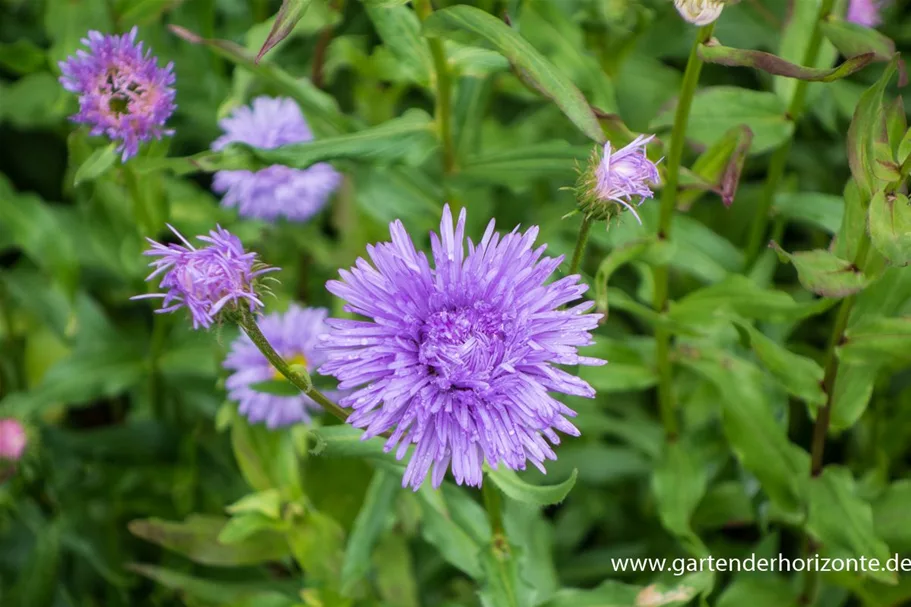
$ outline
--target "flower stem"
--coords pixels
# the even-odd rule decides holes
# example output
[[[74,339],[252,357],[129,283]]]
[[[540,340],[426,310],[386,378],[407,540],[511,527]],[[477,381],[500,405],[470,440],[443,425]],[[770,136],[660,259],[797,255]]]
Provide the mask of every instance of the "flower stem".
[[[745,251],[745,260],[748,268],[755,261],[762,247],[768,229],[769,215],[777,188],[784,174],[791,146],[790,137],[774,152],[769,164],[766,181],[762,191],[756,218],[752,223]],[[821,25],[833,10],[835,0],[822,0],[814,27],[809,40],[803,60],[803,65],[811,67],[816,63],[823,38]],[[788,110],[787,116],[795,125],[804,108],[809,82],[804,80],[797,80]]]
[[[239,315],[239,324],[257,347],[274,367],[278,371],[302,392],[334,416],[344,422],[348,417],[348,413],[326,397],[314,387],[312,380],[307,372],[298,366],[292,368],[273,348],[259,328],[252,313],[244,307]]]
[[[679,176],[690,110],[703,63],[698,55],[698,46],[711,38],[714,27],[713,23],[702,27],[697,33],[689,56],[677,105],[668,155],[666,178],[661,197],[658,230],[658,239],[670,239],[671,222],[676,205]],[[659,377],[658,392],[659,406],[666,435],[669,441],[675,440],[677,435],[677,423],[672,388],[672,376],[669,357],[670,341],[670,334],[664,327],[658,327],[655,332],[656,346],[656,357]],[[669,272],[667,265],[658,265],[655,270],[654,309],[661,314],[667,308]]]
[[[570,275],[578,273],[582,260],[592,225],[592,221],[588,216],[584,216],[582,222],[574,251],[569,270]]]
[[[130,165],[126,164],[122,166],[122,168],[125,183],[133,203],[135,217],[139,233],[141,237],[150,237],[154,236],[156,232],[153,220],[146,205],[146,199],[142,192],[140,185],[139,178]]]
[[[482,494],[483,500],[493,535],[504,534],[501,509],[501,498],[496,487],[489,480],[482,485]]]
[[[438,38],[428,38],[428,43],[434,64],[436,95],[435,118],[441,141],[443,156],[443,168],[446,175],[453,173],[455,169],[455,158],[451,124],[451,80],[446,57],[442,41]],[[414,5],[419,18],[424,22],[433,12],[431,0],[415,0]]]

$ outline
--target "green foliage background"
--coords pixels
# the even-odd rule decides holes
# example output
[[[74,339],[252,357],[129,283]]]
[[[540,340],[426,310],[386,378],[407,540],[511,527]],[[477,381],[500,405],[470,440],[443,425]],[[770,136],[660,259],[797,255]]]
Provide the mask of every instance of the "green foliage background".
[[[386,223],[399,218],[424,247],[446,201],[469,209],[469,233],[478,236],[491,216],[502,229],[537,224],[550,254],[572,255],[580,223],[572,188],[595,143],[606,136],[620,146],[634,133],[658,133],[657,154],[667,156],[685,64],[698,31],[663,0],[477,0],[475,12],[447,0],[414,6],[394,0],[317,0],[287,3],[291,11],[307,8],[286,38],[255,65],[281,3],[267,0],[0,0],[0,415],[27,423],[29,451],[0,484],[0,604],[29,606],[223,605],[563,607],[706,604],[721,607],[899,605],[911,602],[911,577],[889,573],[659,573],[616,570],[617,557],[802,556],[887,558],[911,553],[909,458],[911,431],[910,211],[903,192],[910,146],[891,53],[907,45],[911,14],[902,0],[887,8],[882,34],[843,25],[844,2],[832,2],[832,17],[819,22],[817,0],[746,0],[726,7],[713,34],[726,47],[766,51],[801,66],[816,43],[815,77],[854,54],[873,52],[847,78],[809,83],[747,67],[705,65],[690,113],[680,190],[669,237],[660,240],[658,198],[642,205],[643,227],[628,216],[594,225],[581,268],[601,311],[610,312],[587,355],[607,358],[610,365],[578,370],[599,392],[595,401],[568,398],[583,436],[565,440],[547,473],[489,474],[486,495],[446,483],[441,491],[400,489],[401,465],[355,431],[329,421],[273,433],[245,423],[225,399],[221,361],[236,327],[194,333],[180,315],[160,316],[128,297],[146,291],[143,235],[163,236],[168,221],[190,236],[223,224],[280,271],[271,310],[294,300],[342,312],[323,284],[387,234]],[[59,86],[57,62],[74,53],[87,30],[125,31],[134,25],[162,62],[175,62],[178,94],[174,138],[148,146],[124,168],[106,144],[67,122],[78,101]],[[209,173],[223,166],[305,165],[330,159],[346,179],[329,207],[306,225],[240,220],[211,194]],[[207,152],[220,118],[258,94],[291,96],[301,105],[318,142],[266,152],[238,146],[219,154]],[[656,388],[669,368],[664,384],[678,405],[672,422],[660,415]],[[663,267],[669,267],[670,306],[657,312],[651,307]],[[762,201],[771,202],[771,233],[780,251],[750,246],[767,242]],[[656,332],[670,343],[666,365],[656,358]],[[828,433],[824,454],[812,440],[819,419]],[[440,136],[441,112],[452,137]]]

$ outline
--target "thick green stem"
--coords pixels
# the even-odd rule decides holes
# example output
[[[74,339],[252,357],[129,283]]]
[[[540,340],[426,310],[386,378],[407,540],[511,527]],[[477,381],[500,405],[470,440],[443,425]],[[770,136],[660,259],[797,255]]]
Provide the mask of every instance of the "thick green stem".
[[[703,63],[698,55],[698,46],[711,38],[714,24],[709,24],[699,30],[694,41],[688,60],[678,101],[667,160],[666,178],[661,196],[658,235],[659,239],[670,239],[671,224],[676,204],[680,170],[690,110]],[[658,328],[655,335],[656,343],[656,356],[659,377],[658,392],[660,412],[668,440],[675,440],[677,433],[677,426],[675,406],[672,389],[672,376],[669,356],[670,334],[665,328]],[[654,309],[659,312],[666,310],[669,288],[669,273],[667,265],[659,265],[655,270]]]
[[[347,421],[348,413],[321,393],[315,388],[307,371],[298,366],[292,368],[274,349],[260,330],[253,315],[249,310],[243,309],[240,315],[239,324],[257,347],[272,365],[279,372],[306,395],[334,416],[343,421]]]
[[[747,244],[745,259],[748,267],[754,262],[763,245],[768,228],[769,216],[776,191],[784,174],[791,146],[791,139],[787,139],[774,153],[770,160],[767,176],[757,211],[756,219],[752,222]],[[823,38],[821,23],[828,18],[834,7],[834,0],[823,0],[803,58],[803,65],[811,67],[816,63]],[[788,110],[788,117],[795,125],[803,111],[809,82],[804,80],[797,80]]]
[[[588,216],[583,218],[573,255],[569,270],[570,275],[576,274],[580,268],[585,249],[593,222]]]
[[[489,480],[482,485],[482,495],[489,522],[490,522],[492,533],[495,536],[504,534],[501,507],[501,497],[496,487]]]
[[[438,38],[427,38],[434,65],[434,79],[436,91],[435,119],[442,146],[444,173],[448,175],[455,171],[455,157],[451,123],[451,92],[452,84],[442,40]],[[416,12],[422,21],[427,19],[433,12],[430,0],[415,0],[414,4]]]

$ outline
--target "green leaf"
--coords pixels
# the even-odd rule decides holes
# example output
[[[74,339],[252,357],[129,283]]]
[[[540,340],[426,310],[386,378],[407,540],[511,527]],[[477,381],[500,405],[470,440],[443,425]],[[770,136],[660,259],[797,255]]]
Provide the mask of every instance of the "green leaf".
[[[44,51],[30,40],[26,38],[22,38],[12,43],[0,43],[0,66],[19,74],[27,74],[38,71],[46,64],[46,59]]]
[[[139,564],[127,564],[128,569],[152,580],[166,588],[177,591],[211,605],[237,606],[243,604],[241,601],[250,601],[249,605],[259,605],[265,607],[294,607],[300,603],[277,591],[264,589],[251,583],[234,583],[223,580],[208,580],[191,576],[171,570],[151,565]]]
[[[844,57],[855,57],[872,53],[876,60],[883,61],[889,61],[896,52],[895,43],[888,37],[874,29],[841,19],[823,20],[820,24],[821,30],[824,35],[838,50]]]
[[[416,493],[421,509],[422,517],[421,529],[424,539],[438,550],[441,556],[448,562],[474,579],[480,579],[482,575],[481,551],[490,542],[490,532],[489,527],[483,532],[465,523],[463,517],[474,511],[474,516],[484,520],[485,516],[481,507],[471,500],[461,500],[461,506],[466,512],[458,512],[458,503],[451,503],[454,492],[433,490],[427,482]]]
[[[259,393],[290,397],[295,396],[299,396],[301,393],[300,389],[285,379],[274,379],[254,383],[250,385],[251,389]]]
[[[845,203],[842,197],[818,192],[804,191],[800,192],[780,192],[775,195],[773,209],[783,217],[791,221],[803,223],[815,228],[823,230],[829,234],[834,234],[838,232],[845,214]]]
[[[250,512],[234,516],[226,523],[217,536],[217,542],[227,545],[240,543],[255,534],[263,531],[274,530],[278,530],[279,526],[275,520],[258,512]]]
[[[816,361],[792,352],[783,346],[766,336],[747,322],[735,321],[736,326],[745,332],[749,337],[752,348],[764,366],[783,388],[794,396],[804,401],[814,411],[826,402],[826,395],[822,388],[824,370]]]
[[[576,173],[578,163],[586,160],[590,153],[590,148],[579,146],[571,146],[561,141],[554,141],[483,153],[466,158],[458,173],[458,178],[474,183],[514,185],[527,187],[540,180],[550,179],[571,180]]]
[[[687,138],[707,147],[733,129],[744,125],[752,131],[753,139],[749,154],[758,155],[778,147],[793,134],[794,124],[787,118],[785,103],[774,93],[758,91],[729,86],[706,87],[697,92],[693,100],[687,132]],[[668,107],[651,122],[650,129],[655,130],[672,126],[676,109],[676,103]]]
[[[55,520],[38,529],[34,547],[25,559],[24,565],[17,569],[19,574],[9,591],[4,594],[9,604],[40,607],[52,607],[59,581],[59,571],[61,556],[61,537],[60,526]]]
[[[596,588],[589,590],[583,590],[564,588],[557,593],[541,607],[681,607],[690,603],[704,588],[706,581],[712,577],[704,574],[695,574],[679,578],[675,584],[655,583],[645,587],[625,584],[612,580],[605,581]],[[696,579],[700,575],[705,579]]]
[[[433,61],[427,43],[421,36],[421,25],[415,12],[404,6],[384,6],[368,3],[365,8],[379,35],[382,39],[385,47],[389,49],[410,80],[426,86],[430,84],[433,71]]]
[[[481,560],[484,572],[484,582],[479,593],[482,607],[521,607],[532,604],[530,598],[534,595],[534,591],[520,576],[518,562],[514,554],[514,549],[504,537],[500,536],[484,551]]]
[[[183,27],[172,24],[167,27],[174,34],[188,42],[207,46],[220,56],[248,70],[275,88],[277,92],[290,96],[298,102],[317,136],[335,135],[353,130],[354,126],[349,119],[342,114],[334,98],[315,87],[309,80],[296,78],[270,62],[257,63],[254,56],[244,48],[230,41],[204,38]]]
[[[400,480],[395,474],[382,470],[377,470],[372,479],[348,540],[341,572],[341,585],[344,592],[350,593],[354,585],[362,579],[370,570],[371,555],[381,535],[394,514],[392,510],[401,485]]]
[[[789,254],[774,242],[773,247],[778,253],[781,261],[788,261],[794,265],[798,273],[798,277],[802,286],[813,293],[830,298],[842,298],[860,291],[871,282],[852,262],[839,258],[827,250],[817,250],[800,252]]]
[[[852,177],[845,185],[842,205],[843,209],[842,220],[835,241],[834,253],[839,257],[845,259],[856,259],[861,240],[866,237],[868,218],[868,210],[857,182]]]
[[[879,559],[880,563],[886,563],[891,555],[887,544],[876,535],[871,506],[858,495],[854,479],[847,469],[828,465],[820,476],[811,479],[808,494],[808,507],[807,530],[822,543],[824,549],[834,557],[846,558],[851,557],[858,558],[862,556]],[[867,571],[860,574],[893,585],[897,580],[895,572],[879,571]]]
[[[756,476],[771,499],[784,513],[796,516],[800,511],[804,489],[803,483],[809,466],[809,457],[805,451],[788,440],[786,430],[776,419],[767,400],[762,381],[764,376],[753,366],[724,352],[702,348],[681,358],[681,363],[690,368],[709,381],[718,390],[724,431],[731,448],[743,466]]]
[[[521,479],[516,472],[500,465],[497,469],[491,469],[487,471],[488,478],[505,494],[509,497],[524,503],[540,506],[545,506],[559,503],[564,500],[575,484],[579,472],[574,469],[570,477],[566,480],[556,485],[533,485]]]
[[[385,440],[377,437],[363,440],[364,431],[348,425],[337,425],[318,428],[311,428],[310,433],[316,442],[310,454],[324,457],[365,458],[403,469],[406,464],[395,459],[395,455],[384,450]]]
[[[707,488],[708,481],[705,463],[697,455],[697,450],[691,445],[685,445],[680,440],[667,444],[660,460],[656,466],[651,482],[651,487],[657,503],[658,514],[666,530],[681,540],[688,551],[695,556],[704,556],[708,553],[706,547],[693,530],[690,521]]]
[[[900,193],[886,193],[880,189],[874,196],[870,203],[869,214],[869,228],[871,240],[875,248],[893,265],[904,266],[911,263],[911,208],[908,197]]]
[[[290,552],[284,537],[280,534],[270,531],[259,532],[238,543],[224,544],[217,538],[228,521],[223,517],[192,515],[183,522],[171,522],[155,518],[134,520],[129,523],[128,528],[131,533],[147,541],[157,544],[182,555],[195,562],[203,565],[232,567],[246,565],[252,565],[285,558]]]
[[[335,519],[323,513],[309,509],[303,518],[297,520],[285,534],[295,559],[310,578],[337,589],[339,585],[345,541],[343,528]]]
[[[691,173],[700,179],[707,188],[719,195],[726,206],[730,206],[733,202],[739,183],[741,173],[753,139],[753,134],[747,126],[739,125],[728,131],[697,158],[691,169]],[[678,206],[687,207],[700,198],[705,188],[699,188],[683,190],[678,197]]]
[[[186,0],[131,0],[128,7],[119,16],[118,22],[125,25],[148,25],[156,22],[161,18],[163,14],[175,8]]]
[[[235,415],[231,430],[231,444],[240,470],[249,485],[257,492],[265,492],[273,489],[278,490],[284,501],[295,502],[301,499],[303,494],[300,477],[300,469],[292,435],[287,431],[271,431],[262,424],[250,424],[243,416]]]
[[[911,527],[907,523],[908,512],[911,511],[911,480],[903,479],[893,483],[871,504],[876,535],[886,541],[891,549],[895,551],[906,552],[911,549]]]
[[[833,392],[833,398],[830,425],[830,433],[838,433],[854,426],[863,414],[869,404],[880,367],[865,362],[861,363],[852,363],[843,361],[839,366]]]
[[[653,236],[639,240],[635,240],[614,248],[604,259],[599,266],[594,280],[595,294],[595,299],[599,311],[603,312],[607,318],[609,314],[608,284],[614,272],[624,265],[637,259],[644,258],[654,262],[667,263],[675,250],[667,240],[659,240]],[[593,370],[586,368],[586,373]]]
[[[376,586],[384,605],[395,605],[401,607],[420,607],[418,584],[414,571],[414,565],[410,546],[407,538],[400,534],[388,534],[379,543],[374,551],[373,564],[376,570]]]
[[[740,49],[722,46],[716,42],[710,42],[706,44],[700,44],[697,51],[699,56],[703,61],[732,67],[752,67],[766,72],[770,74],[807,81],[815,81],[828,82],[844,78],[860,70],[874,60],[875,56],[872,52],[854,56],[834,68],[826,69],[800,66],[785,60],[773,54],[761,51]]]
[[[844,340],[837,349],[838,356],[843,361],[849,363],[873,365],[886,363],[903,364],[911,359],[911,317],[890,318],[873,316],[861,318],[846,331]]]
[[[653,367],[634,363],[615,363],[609,361],[607,365],[602,367],[585,367],[579,369],[579,377],[589,383],[599,394],[604,393],[635,391],[648,389],[658,383],[657,371]]]
[[[605,138],[598,121],[585,98],[572,82],[558,70],[526,40],[504,23],[480,9],[466,5],[457,5],[436,12],[424,22],[424,33],[428,36],[440,36],[452,38],[471,44],[482,40],[493,45],[495,49],[505,56],[521,75],[531,81],[540,92],[553,100],[568,118],[585,134],[598,143],[603,143]],[[461,35],[467,33],[467,41]]]
[[[311,3],[311,0],[283,0],[280,9],[276,16],[272,27],[266,39],[256,57],[255,61],[259,63],[267,52],[273,48],[290,34],[296,25],[301,19]]]
[[[811,0],[806,2],[796,2],[789,7],[783,33],[780,38],[780,44],[777,55],[786,60],[793,63],[802,63],[806,61],[813,32],[819,20],[819,10],[820,0]],[[786,103],[790,103],[793,98],[797,83],[793,78],[775,77],[773,89]],[[838,54],[829,42],[822,41],[815,62],[809,67],[822,68],[832,66]]]
[[[875,175],[875,142],[884,140],[886,136],[885,129],[881,127],[884,119],[883,96],[886,87],[891,80],[897,67],[898,59],[896,54],[889,63],[878,81],[863,93],[854,113],[848,132],[847,143],[848,159],[852,175],[864,199],[870,199],[877,188],[877,181]]]
[[[282,501],[280,491],[273,489],[267,489],[267,490],[254,493],[245,496],[233,504],[229,505],[226,509],[230,514],[259,513],[270,519],[277,520],[281,518],[281,509]]]
[[[117,162],[119,156],[115,150],[116,144],[113,143],[103,148],[96,149],[91,155],[77,170],[74,177],[74,185],[78,186],[83,183],[92,181],[103,175],[106,172]]]
[[[798,607],[798,593],[786,578],[780,576],[766,575],[739,575],[731,584],[727,586],[714,607],[742,607],[746,605],[753,607]]]

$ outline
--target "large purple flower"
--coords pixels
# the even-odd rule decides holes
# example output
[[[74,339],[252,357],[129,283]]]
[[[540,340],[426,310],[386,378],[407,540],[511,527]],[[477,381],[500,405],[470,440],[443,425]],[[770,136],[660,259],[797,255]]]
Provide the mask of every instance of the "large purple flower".
[[[388,451],[398,444],[397,457],[402,459],[410,443],[416,446],[402,483],[417,490],[432,467],[432,484],[439,487],[450,464],[457,483],[481,486],[483,463],[524,470],[527,460],[542,470],[545,459],[556,459],[546,440],[558,445],[558,431],[578,436],[578,429],[566,419],[576,413],[549,395],[548,391],[593,398],[591,385],[553,365],[598,365],[604,361],[577,355],[577,347],[592,344],[591,333],[601,315],[585,313],[594,305],[590,301],[562,309],[588,289],[575,274],[545,285],[563,259],[542,256],[546,246],[533,247],[539,228],[499,235],[491,221],[479,243],[464,242],[465,210],[454,227],[448,204],[444,209],[439,235],[431,234],[433,268],[425,254],[417,251],[399,220],[390,225],[392,243],[380,243],[366,249],[375,266],[360,258],[352,270],[339,272],[342,280],[326,283],[330,291],[347,302],[345,310],[367,317],[369,321],[329,319],[330,334],[323,339],[329,358],[319,371],[339,378],[341,390],[356,389],[339,403],[354,410],[348,420],[356,427],[366,428],[365,438],[393,431],[385,446]]]
[[[62,74],[60,81],[66,90],[79,94],[80,111],[72,117],[73,121],[91,126],[91,135],[104,135],[119,143],[117,150],[121,152],[123,161],[137,154],[140,143],[172,133],[162,128],[176,108],[175,99],[173,64],[169,63],[163,68],[158,66],[157,60],[148,49],[144,50],[142,42],[136,43],[137,30],[135,26],[127,35],[106,35],[91,30],[81,42],[90,50],[78,50],[75,56],[59,63]]]
[[[296,169],[279,165],[271,166],[255,172],[245,170],[219,171],[214,175],[213,190],[224,194],[222,205],[237,208],[241,216],[272,221],[282,217],[292,221],[305,221],[321,209],[341,182],[341,175],[328,163],[319,163],[305,169]],[[254,99],[251,105],[240,107],[219,123],[225,134],[214,141],[211,148],[218,151],[233,142],[242,142],[259,148],[268,149],[312,140],[313,136],[297,104],[289,98],[272,98],[263,96]]]
[[[846,19],[851,22],[868,27],[874,28],[880,25],[882,21],[880,10],[887,4],[886,0],[851,0],[847,12]]]
[[[246,253],[239,239],[218,225],[208,236],[197,236],[207,246],[196,249],[174,227],[168,226],[184,245],[171,243],[166,245],[147,238],[152,247],[143,254],[159,258],[149,264],[156,269],[146,278],[150,281],[161,274],[160,287],[167,292],[135,296],[130,299],[163,298],[162,307],[155,312],[168,313],[185,306],[190,312],[194,329],[211,326],[221,310],[243,304],[248,306],[251,312],[263,305],[256,292],[256,279],[263,274],[278,269],[259,265],[256,260],[256,253]]]
[[[306,395],[281,396],[255,390],[252,386],[257,383],[283,378],[245,333],[232,343],[231,350],[224,363],[224,367],[233,371],[226,382],[230,398],[239,403],[239,411],[255,424],[264,421],[270,429],[310,420],[310,411],[322,409]],[[308,308],[292,305],[285,314],[274,313],[264,316],[258,323],[263,334],[276,351],[290,364],[301,364],[310,372],[325,361],[325,354],[317,349],[318,337],[328,331],[325,321],[328,311],[322,308]]]

